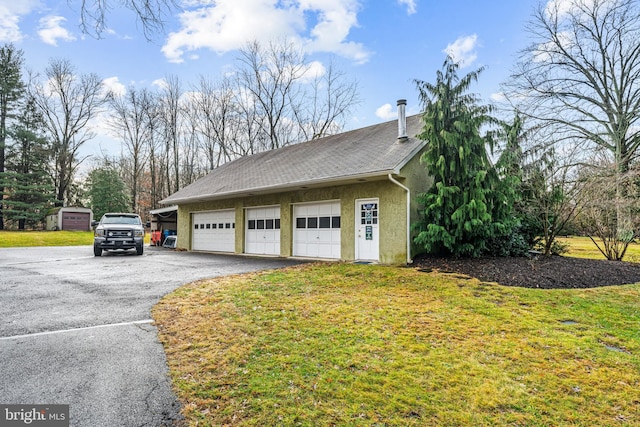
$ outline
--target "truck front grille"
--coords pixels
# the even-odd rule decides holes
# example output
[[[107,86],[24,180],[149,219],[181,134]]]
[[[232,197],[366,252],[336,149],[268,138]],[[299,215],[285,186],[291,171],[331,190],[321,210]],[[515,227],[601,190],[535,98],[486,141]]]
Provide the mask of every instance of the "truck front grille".
[[[107,236],[107,237],[122,238],[126,238],[133,237],[133,233],[134,234],[132,230],[109,230],[106,232]]]

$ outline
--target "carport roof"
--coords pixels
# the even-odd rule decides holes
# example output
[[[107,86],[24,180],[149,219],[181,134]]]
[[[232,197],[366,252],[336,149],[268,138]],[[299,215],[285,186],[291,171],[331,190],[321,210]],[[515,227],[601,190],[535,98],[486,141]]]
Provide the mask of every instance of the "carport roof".
[[[208,174],[161,201],[164,204],[178,204],[270,193],[315,186],[335,185],[341,183],[362,181],[399,173],[401,168],[425,146],[426,142],[415,137],[421,132],[422,124],[421,115],[407,116],[407,139],[399,140],[397,120],[383,123],[351,131],[240,158],[216,168]]]
[[[152,210],[149,211],[149,214],[154,215],[158,214],[162,214],[166,213],[173,212],[177,211],[178,207],[174,205],[175,206],[167,206],[169,207],[160,208]]]

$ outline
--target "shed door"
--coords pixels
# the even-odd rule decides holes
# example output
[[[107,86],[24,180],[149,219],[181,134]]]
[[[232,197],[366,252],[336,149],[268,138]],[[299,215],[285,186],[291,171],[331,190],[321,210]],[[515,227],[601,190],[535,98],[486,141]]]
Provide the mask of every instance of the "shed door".
[[[246,236],[245,253],[252,254],[280,255],[280,206],[271,206],[273,207],[251,208],[246,209]]]
[[[325,202],[299,205],[294,206],[294,240],[293,255],[298,256],[318,258],[341,259],[341,231],[340,202]]]
[[[235,210],[225,210],[205,212],[196,212],[192,213],[192,250],[197,251],[235,252]]]
[[[62,230],[82,231],[86,231],[90,230],[90,214],[82,212],[62,212]]]

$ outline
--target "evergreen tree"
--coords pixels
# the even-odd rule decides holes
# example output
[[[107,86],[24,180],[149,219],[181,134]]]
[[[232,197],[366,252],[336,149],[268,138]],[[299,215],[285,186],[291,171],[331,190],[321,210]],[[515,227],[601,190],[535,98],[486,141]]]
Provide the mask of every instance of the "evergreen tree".
[[[87,182],[88,186],[88,194],[93,212],[95,218],[100,218],[104,213],[111,212],[130,212],[131,206],[128,189],[125,183],[115,168],[107,164],[92,170],[89,174]]]
[[[481,134],[481,130],[496,121],[490,116],[491,107],[479,104],[477,96],[467,93],[471,83],[476,81],[483,68],[473,71],[461,78],[457,74],[459,66],[450,56],[446,58],[442,71],[438,71],[435,85],[422,81],[416,81],[424,111],[424,128],[420,138],[429,142],[422,159],[428,170],[434,177],[434,184],[428,192],[419,196],[419,200],[424,208],[422,221],[416,227],[418,231],[414,241],[430,253],[447,253],[457,256],[479,256],[487,252],[489,242],[496,237],[506,235],[511,231],[492,215],[505,201],[497,193],[499,178],[488,157],[487,145],[491,146],[492,139]]]
[[[5,201],[4,217],[8,220],[17,222],[20,230],[42,224],[46,215],[46,211],[53,205],[54,189],[52,182],[47,172],[47,164],[50,153],[50,145],[44,136],[42,117],[38,112],[33,102],[29,99],[23,111],[17,118],[17,122],[10,130],[8,134],[13,143],[7,150],[7,170],[0,174],[0,187],[4,187]]]
[[[531,129],[525,128],[523,119],[517,111],[511,122],[501,121],[495,137],[504,145],[496,163],[495,168],[498,178],[493,199],[493,210],[494,230],[496,234],[489,244],[489,252],[493,255],[505,256],[510,255],[523,255],[535,245],[537,234],[537,229],[529,217],[523,214],[523,170],[525,154],[522,147],[524,142],[529,136]]]
[[[0,48],[0,174],[4,173],[6,169],[7,139],[7,133],[9,125],[9,120],[12,116],[12,114],[24,94],[24,85],[22,82],[22,74],[21,70],[23,62],[23,52],[17,49],[11,44],[6,44]],[[3,204],[0,198],[0,230],[4,229]],[[0,191],[5,191],[1,186]]]

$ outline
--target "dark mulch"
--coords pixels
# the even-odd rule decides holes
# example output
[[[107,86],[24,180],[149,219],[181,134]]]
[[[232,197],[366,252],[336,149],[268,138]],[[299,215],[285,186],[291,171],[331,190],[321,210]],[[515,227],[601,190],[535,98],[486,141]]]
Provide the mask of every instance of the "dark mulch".
[[[512,257],[498,258],[487,257],[479,258],[448,258],[428,256],[421,256],[415,259],[413,265],[425,271],[432,271],[436,270],[441,272],[458,273],[474,277],[485,282],[496,282],[502,285],[532,288],[556,289],[579,288],[587,288],[637,283],[640,282],[640,264],[627,262],[585,259],[561,256]]]

